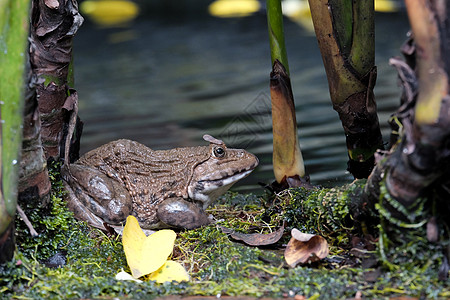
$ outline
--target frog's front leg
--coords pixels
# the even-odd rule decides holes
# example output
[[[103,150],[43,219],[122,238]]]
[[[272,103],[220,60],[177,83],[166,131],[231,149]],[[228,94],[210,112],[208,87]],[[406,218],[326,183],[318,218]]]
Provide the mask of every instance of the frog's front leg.
[[[61,172],[68,195],[67,196],[69,209],[74,212],[76,218],[86,221],[93,226],[100,228],[104,228],[103,223],[118,225],[124,222],[129,214],[131,214],[132,206],[132,200],[128,192],[121,182],[107,176],[97,169],[88,166],[76,164],[63,167]]]
[[[172,227],[176,227],[180,228],[191,229],[203,226],[211,223],[211,221],[206,214],[203,209],[194,203],[187,201],[182,198],[168,198],[159,204],[157,210],[157,215],[160,220],[164,223]]]

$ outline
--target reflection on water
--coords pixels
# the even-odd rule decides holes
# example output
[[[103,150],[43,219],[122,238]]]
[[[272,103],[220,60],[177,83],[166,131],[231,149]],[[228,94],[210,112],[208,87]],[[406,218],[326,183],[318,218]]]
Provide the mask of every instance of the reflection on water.
[[[259,157],[261,164],[255,172],[240,185],[240,189],[250,189],[260,182],[269,183],[273,178],[271,163],[272,144],[269,89],[270,57],[265,15],[261,13],[240,19],[217,19],[198,12],[165,16],[160,16],[154,11],[137,18],[129,28],[98,28],[88,22],[83,25],[75,40],[76,87],[80,96],[80,115],[85,124],[82,142],[82,153],[114,139],[125,138],[136,140],[156,149],[205,144],[201,136],[206,133],[222,139],[230,146],[244,146]],[[337,114],[332,109],[327,83],[316,39],[312,34],[286,19],[285,29],[292,83],[295,97],[300,141],[304,159],[313,184],[331,185],[351,181],[351,176],[346,171],[347,156],[344,136]],[[377,15],[377,27],[376,38],[378,74],[377,86],[375,90],[381,123],[386,137],[387,130],[386,121],[397,105],[399,96],[395,71],[387,63],[389,57],[396,55],[408,28],[406,16],[402,13]]]

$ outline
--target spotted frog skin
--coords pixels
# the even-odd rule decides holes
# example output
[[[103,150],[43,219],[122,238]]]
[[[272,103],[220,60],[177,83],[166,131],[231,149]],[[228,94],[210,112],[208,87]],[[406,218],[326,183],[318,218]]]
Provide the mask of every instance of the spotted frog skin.
[[[204,139],[210,142],[209,146],[190,147],[155,151],[137,142],[124,139],[111,142],[89,152],[79,159],[76,163],[63,167],[62,175],[67,194],[68,208],[74,212],[76,218],[86,221],[93,226],[104,229],[105,224],[122,226],[129,214],[135,216],[143,229],[153,229],[171,227],[191,229],[208,224],[210,220],[204,210],[219,196],[226,192],[235,182],[247,176],[259,164],[256,156],[242,149],[229,149],[222,141],[205,134]]]

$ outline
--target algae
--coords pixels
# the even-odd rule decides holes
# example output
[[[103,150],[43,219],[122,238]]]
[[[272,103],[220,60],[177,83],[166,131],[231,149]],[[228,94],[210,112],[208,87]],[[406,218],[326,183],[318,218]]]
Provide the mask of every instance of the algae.
[[[120,237],[106,234],[74,219],[62,201],[63,191],[57,172],[52,170],[52,194],[50,203],[42,207],[27,203],[24,209],[40,234],[38,238],[32,238],[20,219],[16,219],[18,248],[12,261],[0,267],[0,298],[29,299],[96,298],[149,299],[166,295],[250,296],[279,298],[301,295],[311,299],[343,299],[355,297],[358,292],[365,298],[385,299],[396,296],[408,296],[434,299],[450,297],[448,281],[439,280],[439,269],[444,259],[443,252],[446,243],[428,243],[423,228],[411,230],[414,239],[404,240],[404,244],[387,245],[393,241],[374,240],[373,249],[359,248],[354,241],[359,229],[355,227],[348,207],[363,182],[332,189],[292,189],[277,195],[268,193],[262,196],[230,193],[221,198],[209,211],[216,219],[216,223],[199,229],[178,232],[175,246],[171,259],[181,262],[189,272],[192,281],[185,283],[169,283],[159,284],[149,281],[141,283],[114,280],[114,276],[122,269],[129,272],[124,255]],[[288,269],[283,257],[283,250],[289,238],[289,229],[294,227],[304,231],[323,235],[330,243],[330,255],[320,262]],[[263,247],[252,247],[235,241],[221,231],[219,225],[243,232],[270,232],[279,227],[283,221],[286,225],[286,235],[277,244]],[[383,263],[383,259],[389,259],[389,264]]]

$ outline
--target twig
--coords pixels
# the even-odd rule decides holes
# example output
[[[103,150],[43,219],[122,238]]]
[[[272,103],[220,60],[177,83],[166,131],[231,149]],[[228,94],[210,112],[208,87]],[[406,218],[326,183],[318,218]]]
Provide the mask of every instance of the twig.
[[[17,205],[17,211],[20,216],[23,220],[25,224],[26,224],[30,231],[30,233],[32,237],[36,237],[39,235],[36,231],[33,226],[24,212],[20,207],[21,206]]]
[[[73,91],[73,93],[70,97],[70,101],[67,101],[69,107],[65,107],[67,110],[71,112],[69,124],[68,131],[65,142],[64,161],[64,165],[67,166],[70,164],[69,157],[70,147],[71,141],[76,125],[77,118],[78,114],[78,96],[76,91]]]

